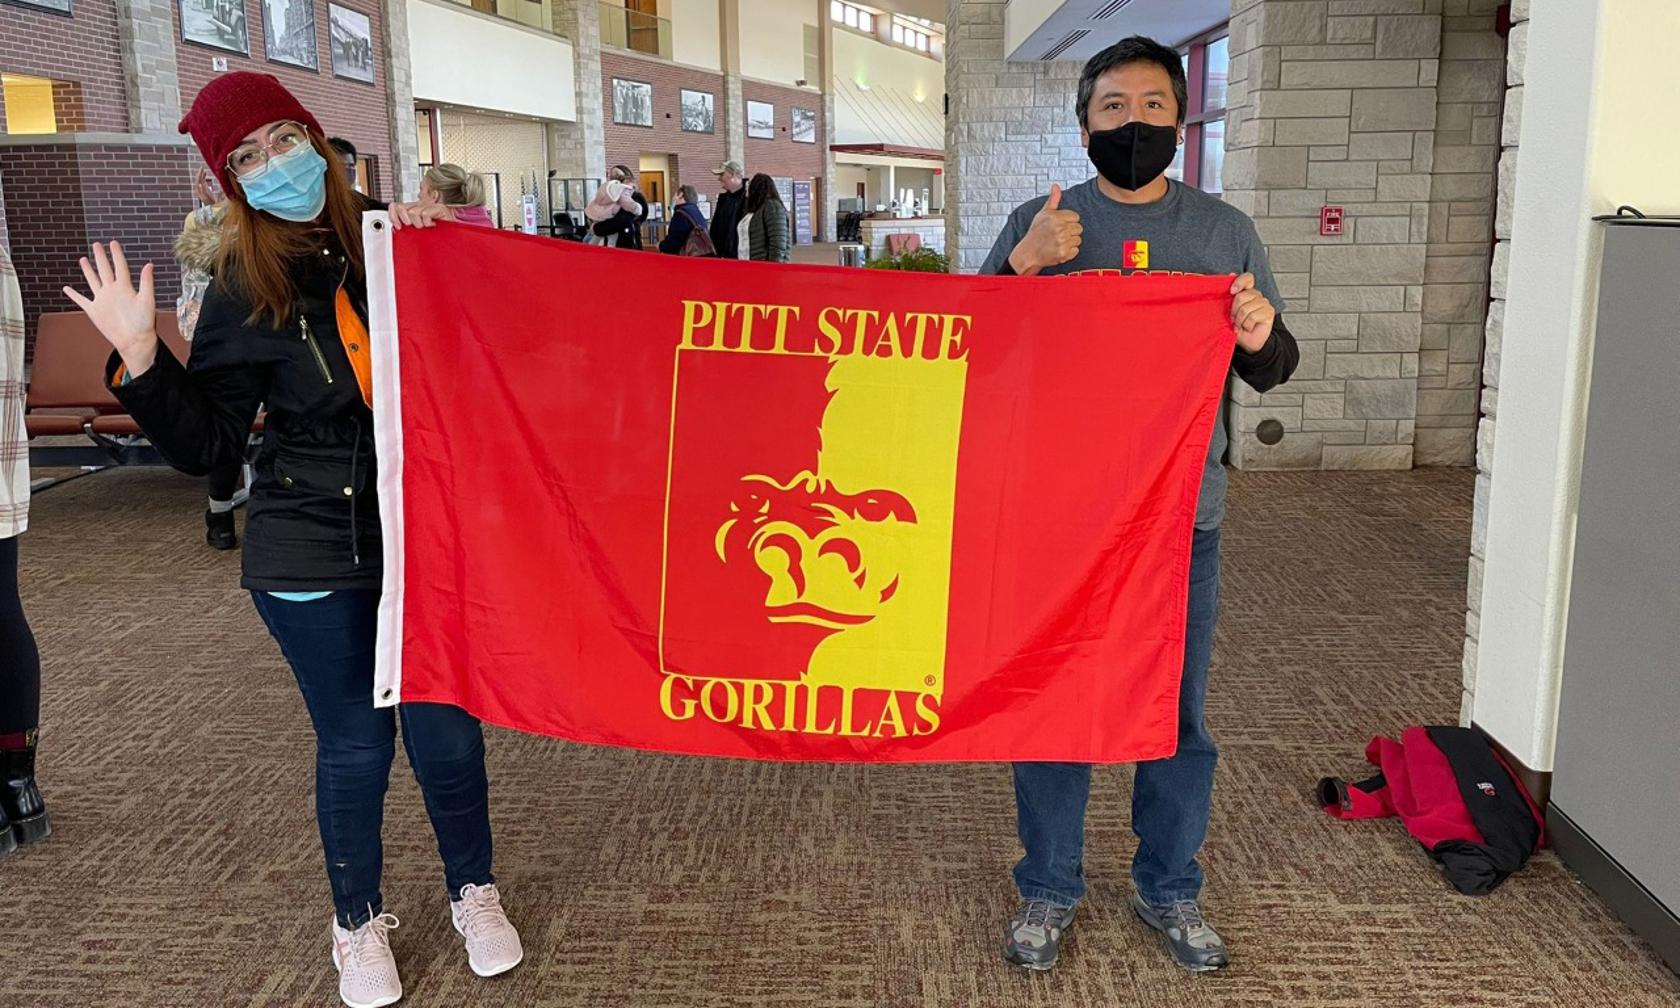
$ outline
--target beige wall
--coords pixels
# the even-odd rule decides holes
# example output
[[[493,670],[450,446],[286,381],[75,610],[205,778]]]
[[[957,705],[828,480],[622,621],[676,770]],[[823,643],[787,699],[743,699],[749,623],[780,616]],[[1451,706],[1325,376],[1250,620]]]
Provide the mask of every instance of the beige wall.
[[[409,45],[413,68],[413,96],[418,100],[567,121],[577,118],[576,87],[573,74],[573,44],[565,39],[517,26],[454,4],[422,0],[408,0]]]
[[[673,59],[677,62],[716,71],[722,71],[720,5],[718,0],[663,0],[660,11],[672,21],[672,45]]]
[[[878,42],[855,32],[836,28],[834,34],[835,143],[883,143],[941,150],[944,145],[943,97],[945,90],[943,63],[898,46]]]
[[[805,26],[818,24],[818,0],[740,0],[741,72],[742,76],[788,87],[806,76],[804,52]]]

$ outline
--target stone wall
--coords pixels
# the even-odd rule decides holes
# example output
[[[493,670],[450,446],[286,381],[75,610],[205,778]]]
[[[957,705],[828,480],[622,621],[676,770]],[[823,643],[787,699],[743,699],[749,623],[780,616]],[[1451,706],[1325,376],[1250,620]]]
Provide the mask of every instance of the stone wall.
[[[1505,44],[1495,30],[1497,0],[1448,0],[1443,8],[1424,291],[1414,465],[1473,465],[1478,392],[1481,381],[1482,330],[1488,307],[1487,278],[1492,245],[1495,166],[1499,155],[1500,111],[1503,94]]]
[[[553,123],[548,126],[549,160],[551,169],[561,178],[604,179],[607,161],[605,123],[610,121],[610,112],[603,118],[604,103],[602,51],[598,0],[554,0],[555,31],[570,40],[573,46],[576,121],[566,123]]]
[[[1451,370],[1457,358],[1477,359],[1484,298],[1476,294],[1487,257],[1485,234],[1492,186],[1492,132],[1499,95],[1489,94],[1493,53],[1501,46],[1493,25],[1494,0],[1233,0],[1224,198],[1253,217],[1288,305],[1286,319],[1301,343],[1301,364],[1291,382],[1264,396],[1234,382],[1230,460],[1241,468],[1410,468],[1413,464],[1449,462],[1467,439],[1475,389],[1451,385],[1469,379],[1472,369]],[[1321,237],[1318,216],[1325,205],[1343,207],[1343,233]],[[1265,420],[1282,424],[1282,440],[1263,444],[1256,431]],[[1423,453],[1417,453],[1418,428],[1427,424]]]
[[[1089,178],[1092,169],[1080,141],[1075,109],[1075,89],[1080,68],[1078,63],[1013,63],[1006,61],[1002,0],[949,0],[947,8],[946,87],[949,103],[946,125],[945,189],[948,251],[958,272],[977,271],[1010,212],[1022,203],[1047,192],[1051,183],[1067,184]]]
[[[1510,13],[1511,23],[1505,67],[1506,81],[1496,188],[1495,245],[1491,271],[1491,304],[1487,314],[1481,372],[1482,391],[1475,451],[1478,472],[1475,487],[1467,592],[1466,638],[1463,659],[1463,697],[1461,721],[1468,725],[1476,687],[1489,499],[1492,488],[1492,469],[1505,303],[1506,270],[1509,260],[1519,138],[1523,101],[1524,64],[1526,58],[1530,0],[1513,0]]]

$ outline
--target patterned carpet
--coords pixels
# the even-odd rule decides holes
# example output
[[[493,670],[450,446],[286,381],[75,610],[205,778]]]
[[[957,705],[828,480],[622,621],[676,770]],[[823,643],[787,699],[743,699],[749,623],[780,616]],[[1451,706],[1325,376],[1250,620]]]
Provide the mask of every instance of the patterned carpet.
[[[1376,731],[1456,718],[1471,477],[1462,470],[1397,474],[1240,475],[1234,481],[1211,715],[1224,755],[1209,848],[1210,910],[1233,944],[1237,962],[1224,974],[1195,977],[1175,970],[1126,907],[1128,773],[1103,771],[1088,826],[1093,895],[1055,973],[1031,976],[999,962],[1000,923],[1012,907],[1008,868],[1017,855],[1008,771],[1001,766],[839,767],[708,761],[586,748],[496,731],[490,743],[499,876],[529,953],[522,968],[491,982],[470,975],[448,922],[438,865],[417,792],[400,756],[387,819],[386,905],[404,921],[393,938],[412,1006],[900,1007],[1101,1006],[1360,1008],[1655,1008],[1680,1005],[1680,982],[1548,853],[1489,899],[1454,895],[1395,823],[1334,823],[1311,806],[1307,791],[1322,773],[1357,773],[1363,744]],[[83,478],[40,495],[23,549],[25,594],[47,666],[43,775],[57,830],[50,842],[0,862],[0,1004],[11,1006],[336,1006],[325,937],[329,911],[311,808],[311,739],[294,684],[235,582],[237,560],[202,547],[199,485],[163,471],[127,471]]]

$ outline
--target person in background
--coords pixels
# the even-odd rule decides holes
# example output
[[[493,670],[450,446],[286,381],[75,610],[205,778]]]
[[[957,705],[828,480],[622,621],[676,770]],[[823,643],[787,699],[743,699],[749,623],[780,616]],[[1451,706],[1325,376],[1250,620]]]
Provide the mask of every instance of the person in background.
[[[329,946],[342,1000],[352,1008],[375,1008],[399,1001],[403,990],[388,936],[399,921],[383,906],[381,830],[398,725],[444,862],[448,912],[475,974],[488,977],[511,969],[524,958],[520,938],[502,907],[494,875],[483,736],[479,720],[453,705],[418,702],[376,708],[373,693],[377,613],[384,574],[375,443],[362,216],[384,206],[351,190],[343,174],[329,166],[330,149],[315,117],[270,74],[236,72],[217,76],[199,92],[183,123],[229,198],[222,251],[198,321],[190,359],[184,366],[157,339],[152,265],[142,266],[136,285],[120,245],[95,244],[80,266],[90,292],[63,288],[114,347],[105,377],[114,394],[171,466],[197,475],[241,460],[258,406],[266,403],[265,438],[256,462],[241,581],[295,676],[317,738],[315,806],[334,909]],[[427,226],[448,215],[442,206],[391,205],[390,227]]]
[[[699,198],[696,188],[689,184],[680,185],[670,225],[666,236],[658,247],[662,253],[681,255],[717,255],[707,231],[707,222],[698,204]],[[700,249],[710,249],[709,253]]]
[[[347,140],[339,137],[330,137],[327,142],[343,166],[348,183],[353,190],[361,191],[357,171],[358,151],[354,144]]]
[[[647,218],[649,213],[647,200],[636,187],[635,175],[627,166],[620,164],[612,169],[613,177],[623,188],[613,208],[615,212],[607,219],[592,224],[591,235],[604,241],[606,245],[639,250],[643,248],[641,237],[641,225]],[[633,205],[633,209],[625,209],[626,198]]]
[[[609,169],[607,181],[599,188],[585,208],[586,226],[590,229],[585,241],[591,244],[617,245],[624,228],[617,218],[627,213],[632,221],[645,205],[636,203],[633,175],[627,166],[616,165]]]
[[[718,176],[721,192],[713,208],[713,216],[710,226],[710,236],[717,255],[722,258],[737,258],[739,239],[737,228],[744,209],[746,196],[744,183],[746,178],[742,165],[738,161],[728,160],[712,172]]]
[[[747,189],[746,210],[749,222],[742,257],[757,261],[790,262],[790,240],[789,215],[774,181],[769,175],[761,173],[753,176]]]
[[[30,492],[28,443],[25,425],[25,330],[19,283],[4,247],[0,245],[0,857],[14,852],[18,845],[42,841],[51,833],[47,810],[34,775],[39,722],[41,680],[38,648],[23,610],[18,589],[18,539],[27,529]]]
[[[457,165],[446,163],[432,166],[423,173],[420,188],[420,205],[442,205],[448,212],[448,218],[460,223],[493,228],[495,224],[485,206],[486,192],[482,178]]]
[[[227,209],[226,202],[207,168],[201,168],[195,180],[195,193],[202,205],[187,216],[182,232],[176,239],[174,252],[182,277],[182,289],[176,303],[178,328],[184,340],[191,342],[205,293],[211,282],[215,264],[221,250],[221,228]],[[208,508],[205,515],[207,545],[219,550],[231,550],[238,546],[234,510],[240,501],[244,467],[242,461],[213,470],[208,477]]]

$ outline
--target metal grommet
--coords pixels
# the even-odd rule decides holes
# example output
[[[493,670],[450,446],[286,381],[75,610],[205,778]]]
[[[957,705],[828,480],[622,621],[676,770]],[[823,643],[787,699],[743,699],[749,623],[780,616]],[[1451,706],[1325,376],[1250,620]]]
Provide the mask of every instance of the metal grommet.
[[[380,220],[375,220],[372,225],[375,231],[383,230],[384,226],[384,221]]]
[[[391,688],[386,688],[381,693],[381,700],[387,700],[391,698],[393,692]]]
[[[358,344],[354,343],[349,344],[349,349],[353,352],[359,352],[360,349]]]

